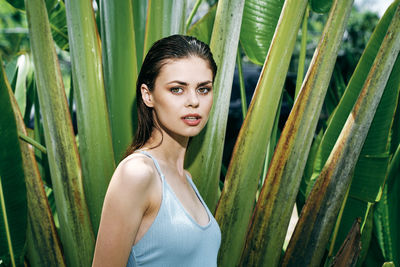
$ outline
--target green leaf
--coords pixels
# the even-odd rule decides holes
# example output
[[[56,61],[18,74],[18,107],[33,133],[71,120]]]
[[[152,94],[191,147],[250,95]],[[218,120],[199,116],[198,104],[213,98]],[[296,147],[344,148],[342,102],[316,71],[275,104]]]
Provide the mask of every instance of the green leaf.
[[[374,226],[373,228],[374,211],[375,205],[370,205],[370,207],[366,218],[363,226],[362,233],[361,242],[362,246],[359,260],[358,261],[356,267],[361,267],[365,260],[367,256],[369,248],[371,243],[373,231]]]
[[[52,34],[54,40],[58,47],[62,49],[67,51],[69,50],[68,37],[68,32],[66,18],[66,13],[65,6],[63,2],[64,1],[59,1],[56,6],[49,4],[47,8],[49,16],[49,20]]]
[[[60,0],[45,0],[46,8],[48,11],[52,9],[59,1]],[[62,0],[59,2],[63,2],[66,0]]]
[[[216,217],[222,230],[222,241],[219,256],[219,265],[224,266],[235,266],[239,262],[255,199],[258,185],[263,169],[267,147],[273,129],[274,121],[281,98],[282,90],[302,16],[306,6],[306,1],[296,1],[288,1],[286,7],[282,12],[282,23],[278,28],[262,72],[247,114],[235,145],[222,192],[216,212]],[[209,169],[209,165],[204,165],[202,169]],[[216,32],[214,27],[213,37]]]
[[[350,191],[350,196],[370,202],[374,202],[378,198],[378,194],[382,186],[387,175],[386,171],[389,162],[390,154],[390,130],[392,125],[400,90],[400,61],[400,57],[398,56],[388,81],[383,95],[376,112],[365,142],[355,169],[354,176]]]
[[[65,10],[65,6],[63,1],[53,0],[45,0],[46,7],[50,23],[53,38],[59,47],[64,50],[68,50],[68,34],[67,30]],[[24,0],[5,0],[13,6],[18,9],[25,10]]]
[[[394,4],[383,17],[377,26],[366,47],[349,82],[345,92],[331,119],[320,145],[314,165],[314,174],[318,175],[321,171],[328,157],[353,106],[360,92],[370,70],[386,32],[395,10]],[[387,141],[375,137],[371,144],[362,152],[361,157],[365,157],[365,161],[374,161],[378,164],[383,163],[388,155],[384,152]],[[391,115],[386,116],[384,112],[389,112],[389,110],[382,110],[382,118],[387,118],[385,124],[373,128],[379,135],[383,130],[383,136],[387,135],[385,131],[387,132],[388,122],[390,126],[392,120]],[[373,192],[368,195],[364,195],[360,192],[357,196],[371,202],[375,201],[377,191],[382,180],[376,181],[379,185],[372,188]],[[388,104],[391,101],[390,97],[397,99],[394,93],[389,93]],[[370,149],[376,148],[376,152],[369,152]],[[397,79],[396,74],[390,79]],[[379,119],[374,122],[379,124]],[[351,195],[355,192],[352,190]],[[384,104],[381,108],[385,108]],[[381,129],[382,126],[386,127]],[[400,1],[396,1],[398,4]],[[390,105],[393,107],[393,103]]]
[[[23,265],[24,255],[24,248],[26,240],[26,231],[22,231],[27,227],[27,202],[25,182],[25,178],[16,122],[10,99],[11,89],[2,66],[2,62],[0,59],[0,66],[1,70],[0,77],[0,140],[2,140],[2,147],[0,150],[0,200],[1,204],[0,225],[0,258],[6,265],[8,261],[11,266],[19,266]]]
[[[379,244],[376,237],[376,235],[373,231],[370,244],[368,250],[367,255],[364,261],[363,266],[368,267],[375,267],[380,266],[383,264],[384,260],[381,249],[380,250]]]
[[[202,0],[196,0],[196,1],[193,8],[192,9],[187,20],[186,19],[185,31],[186,33],[189,28],[192,22],[193,18],[198,10],[198,7],[199,9],[201,2],[202,4]]]
[[[217,5],[213,5],[209,10],[207,14],[205,15],[198,21],[193,25],[191,27],[188,31],[187,34],[195,37],[201,41],[207,44],[210,44],[211,37],[215,18],[217,7]]]
[[[335,242],[333,252],[331,253],[336,254],[340,246],[344,241],[349,230],[355,219],[359,217],[364,221],[369,210],[369,204],[363,201],[354,198],[348,197],[343,212],[343,214],[341,219],[339,228]]]
[[[287,230],[302,177],[324,99],[326,94],[348,18],[351,10],[352,0],[339,0],[331,11],[320,40],[315,52],[302,87],[283,129],[268,170],[262,190],[252,217],[252,223],[249,229],[242,261],[243,265],[262,266],[274,266],[278,265]],[[297,30],[301,23],[307,4],[305,0],[299,13]],[[283,264],[294,264],[287,261]],[[281,14],[285,15],[285,7]]]
[[[32,148],[30,144],[21,139],[20,144],[23,165],[25,176],[28,212],[27,237],[27,253],[30,266],[65,266],[61,245],[58,238],[53,219],[42,181],[39,174],[38,169]],[[16,100],[9,89],[10,98],[16,121],[19,136],[28,135]]]
[[[332,79],[333,82],[331,82],[324,102],[324,108],[325,112],[329,117],[334,112],[345,90],[346,86],[342,75],[342,71],[339,65],[340,64],[335,64],[335,67],[333,72]],[[329,121],[326,122],[329,123]]]
[[[126,147],[132,142],[133,136],[137,126],[136,109],[136,81],[138,73],[137,53],[135,41],[135,36],[132,4],[132,0],[113,1],[115,0],[100,0],[100,6],[101,26],[103,66],[104,79],[111,130],[115,161],[119,162],[123,157]]]
[[[181,34],[184,32],[185,24],[185,13],[186,9],[187,1],[179,0],[148,0],[148,15],[146,25],[145,37],[144,42],[144,50],[143,59],[154,42],[164,37],[174,34]]]
[[[309,14],[309,8],[307,7],[305,12],[303,18],[301,33],[301,41],[300,52],[298,62],[298,67],[296,81],[295,96],[294,98],[296,99],[299,93],[304,77],[305,60],[306,56],[307,48],[307,29]]]
[[[382,267],[395,267],[396,265],[392,262],[387,262],[383,263]]]
[[[100,220],[103,202],[110,179],[114,171],[115,166],[110,126],[105,93],[104,83],[102,73],[102,64],[100,44],[92,6],[90,1],[68,0],[66,4],[68,27],[69,33],[76,38],[71,39],[70,44],[72,71],[76,108],[78,130],[79,134],[79,151],[80,155],[85,193],[93,228],[96,235]]]
[[[16,89],[15,87],[14,93],[21,113],[23,117],[24,116],[26,107],[26,103],[27,87],[26,89],[27,82],[27,78],[29,70],[30,60],[28,54],[24,54],[20,56],[19,57],[18,62],[17,64],[18,68],[16,84]]]
[[[314,12],[321,13],[325,13],[329,12],[330,9],[332,5],[333,1],[334,0],[309,0],[309,4],[311,8]]]
[[[147,11],[148,1],[138,0],[132,0],[133,13],[134,23],[135,41],[137,54],[136,53],[137,59],[137,67],[139,70],[141,66],[143,61],[144,42],[145,30],[147,15]]]
[[[41,177],[45,185],[52,188],[52,183],[51,179],[49,163],[48,159],[48,155],[38,150],[35,150],[35,155]],[[43,145],[45,144],[43,124],[41,119],[40,112],[34,112],[34,130],[33,137],[35,141]],[[40,111],[40,107],[36,85],[36,81],[34,84],[34,109]]]
[[[30,36],[30,40],[35,68],[35,73],[42,116],[52,182],[60,223],[60,235],[67,265],[74,266],[89,266],[92,260],[95,240],[91,226],[89,213],[85,200],[79,156],[65,94],[63,83],[47,16],[44,2],[40,0],[26,0],[26,7]]]
[[[6,76],[10,82],[11,84],[13,80],[16,80],[17,70],[17,62],[19,57],[14,57],[6,64],[5,69]],[[14,91],[12,87],[13,93]]]
[[[308,157],[306,165],[304,170],[303,177],[300,184],[299,191],[298,193],[296,202],[298,210],[301,210],[304,205],[309,192],[309,191],[306,190],[313,188],[311,186],[310,188],[310,183],[314,183],[316,181],[311,180],[312,176],[312,167],[315,160],[317,150],[321,142],[324,133],[322,129],[321,129],[317,136],[314,138]]]
[[[387,183],[384,188],[381,200],[377,204],[375,215],[375,222],[378,241],[382,250],[384,257],[386,261],[393,261],[397,267],[400,263],[400,228],[399,230],[400,220],[399,206],[400,200],[399,196],[400,188],[400,140],[397,140],[399,144],[395,154],[390,164]]]
[[[31,59],[30,58],[29,71],[26,80],[27,87],[26,104],[25,114],[23,118],[25,125],[30,125],[31,116],[31,112],[34,105],[35,92],[35,88],[34,73],[33,74],[34,68],[33,63]]]
[[[381,99],[375,114],[355,168],[349,195],[348,203],[346,205],[335,244],[335,253],[345,238],[349,228],[356,217],[366,218],[367,207],[369,202],[374,203],[377,198],[387,174],[386,170],[388,166],[390,149],[389,142],[390,131],[393,121],[394,113],[397,104],[400,87],[400,77],[398,74],[400,71],[400,56],[395,63]],[[393,16],[395,6],[391,6],[378,25],[375,32],[380,31],[384,33],[387,32],[388,22]],[[340,105],[337,110],[325,135],[332,134],[332,130],[331,125],[338,123],[338,116],[346,106]],[[376,40],[376,33],[371,38],[363,55],[367,53],[377,53],[378,46],[374,46],[375,51],[371,49],[371,45]],[[358,78],[354,75],[364,75],[359,69],[369,70],[371,66],[359,64],[351,80]],[[350,93],[346,91],[345,95],[341,101],[349,101]],[[358,206],[352,205],[356,201],[363,203]],[[353,90],[358,87],[350,87],[350,83],[347,90]],[[383,36],[379,39],[383,41]]]
[[[300,218],[286,252],[283,264],[290,262],[304,262],[305,266],[319,264],[325,251],[329,237],[345,195],[351,183],[352,174],[377,108],[380,101],[390,74],[400,49],[400,6],[398,5],[386,35],[382,43],[356,103],[343,128],[334,148],[329,157],[301,212]]]
[[[269,48],[284,2],[283,0],[247,0],[245,3],[242,22],[240,38],[240,42],[246,55],[252,62],[259,65],[263,65],[266,56],[268,52]]]
[[[18,9],[24,10],[24,0],[6,0],[9,4]]]

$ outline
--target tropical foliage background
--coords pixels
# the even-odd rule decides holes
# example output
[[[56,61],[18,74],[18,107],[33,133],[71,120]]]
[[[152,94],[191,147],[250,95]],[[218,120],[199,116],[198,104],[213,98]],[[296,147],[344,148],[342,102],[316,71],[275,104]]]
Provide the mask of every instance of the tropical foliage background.
[[[373,14],[356,12],[352,0],[221,0],[217,1],[157,0],[94,0],[0,0],[0,40],[1,62],[0,89],[0,205],[0,266],[90,266],[103,200],[109,179],[131,140],[136,126],[135,101],[135,80],[144,55],[155,40],[174,33],[189,34],[209,43],[219,68],[214,85],[215,101],[209,122],[200,135],[191,140],[186,162],[201,193],[220,224],[223,237],[217,266],[383,266],[400,265],[399,197],[400,187],[400,121],[399,117],[400,65],[400,0],[394,1],[381,18]],[[285,238],[294,206],[300,211],[298,223],[289,242]],[[250,65],[257,69],[255,85],[245,74]],[[240,95],[239,113],[229,102],[236,95]],[[231,84],[238,78],[239,89]],[[204,12],[201,17],[198,13],[199,5]]]

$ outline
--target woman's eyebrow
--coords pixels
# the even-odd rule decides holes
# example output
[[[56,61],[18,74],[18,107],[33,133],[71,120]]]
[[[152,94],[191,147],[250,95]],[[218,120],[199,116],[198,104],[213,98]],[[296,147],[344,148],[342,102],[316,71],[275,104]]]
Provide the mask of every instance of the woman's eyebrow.
[[[182,81],[177,80],[171,81],[166,84],[171,84],[176,83],[181,85],[186,86],[189,84],[187,83]],[[212,83],[212,81],[208,80],[207,81],[201,82],[196,85],[199,86],[197,87],[202,86]]]
[[[197,87],[198,86],[204,86],[211,83],[212,85],[212,81],[208,80],[209,81],[206,81],[198,83]]]
[[[171,81],[166,84],[168,84],[177,83],[181,85],[187,86],[189,84],[187,83],[182,81],[176,80],[172,81]]]

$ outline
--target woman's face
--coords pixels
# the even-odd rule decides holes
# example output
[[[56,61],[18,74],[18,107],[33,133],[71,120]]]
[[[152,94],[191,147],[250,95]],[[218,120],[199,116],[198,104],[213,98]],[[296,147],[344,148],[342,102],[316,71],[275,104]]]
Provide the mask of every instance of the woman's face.
[[[186,58],[166,61],[168,62],[162,66],[159,74],[155,81],[154,90],[150,92],[145,84],[141,87],[143,99],[146,105],[153,108],[155,114],[162,129],[171,133],[181,136],[189,137],[197,135],[203,128],[207,122],[210,110],[212,106],[213,98],[212,88],[213,74],[209,66],[207,61],[195,56]]]

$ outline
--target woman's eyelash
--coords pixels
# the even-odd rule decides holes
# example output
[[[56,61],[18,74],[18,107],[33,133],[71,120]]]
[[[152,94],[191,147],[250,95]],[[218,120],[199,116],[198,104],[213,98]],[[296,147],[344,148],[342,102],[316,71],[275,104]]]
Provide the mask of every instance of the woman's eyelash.
[[[209,87],[200,87],[202,88],[197,89],[200,93],[205,94],[211,91],[213,89]]]
[[[195,90],[201,94],[206,94],[208,93],[213,89],[209,87],[201,87]],[[170,91],[175,94],[179,94],[183,93],[184,89],[180,87],[172,87],[174,88],[170,88]]]
[[[178,87],[174,87],[169,90],[173,93],[180,93],[184,90],[182,88]]]

